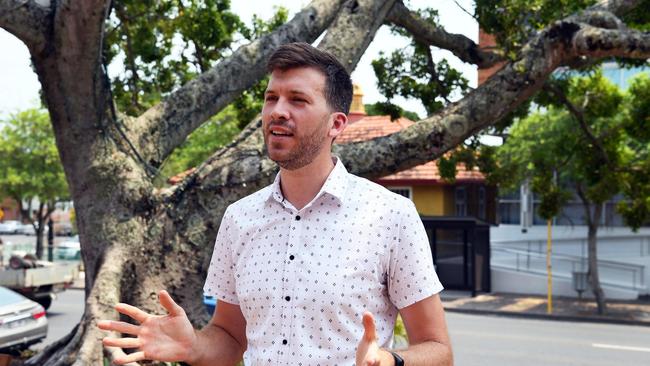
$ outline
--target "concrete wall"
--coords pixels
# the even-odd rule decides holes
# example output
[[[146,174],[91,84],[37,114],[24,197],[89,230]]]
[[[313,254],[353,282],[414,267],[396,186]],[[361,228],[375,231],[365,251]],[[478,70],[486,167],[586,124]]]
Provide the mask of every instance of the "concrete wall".
[[[642,228],[636,233],[628,228],[620,227],[602,227],[598,233],[598,259],[604,261],[612,261],[627,264],[643,266],[643,287],[638,290],[639,295],[650,295],[650,228]],[[536,252],[546,252],[546,226],[531,226],[524,234],[519,225],[502,225],[491,228],[491,248],[503,247]],[[553,253],[564,254],[586,258],[587,254],[587,228],[583,226],[553,226],[552,231],[552,243]],[[501,276],[492,279],[493,287],[497,287],[504,292],[518,292],[522,290],[520,285],[506,277]],[[604,269],[601,274],[601,279],[613,275]],[[628,291],[623,289],[623,296],[628,296]],[[542,285],[545,293],[545,278]],[[509,290],[508,286],[514,286]]]
[[[538,275],[501,269],[492,267],[491,271],[492,281],[492,292],[529,294],[542,295],[547,295],[547,277],[542,275]],[[578,297],[578,293],[574,290],[571,278],[563,278],[553,277],[552,292],[554,296]],[[603,286],[604,293],[607,299],[632,300],[637,299],[639,295],[638,291],[619,289]],[[585,291],[582,296],[584,298],[594,298],[590,291]]]

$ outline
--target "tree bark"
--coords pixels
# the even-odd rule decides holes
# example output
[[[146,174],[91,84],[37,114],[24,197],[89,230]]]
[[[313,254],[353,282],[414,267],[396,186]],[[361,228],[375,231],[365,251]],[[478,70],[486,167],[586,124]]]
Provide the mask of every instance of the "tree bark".
[[[36,50],[40,50],[45,46],[46,42],[47,34],[51,25],[51,7],[42,5],[35,1],[5,0],[0,0],[0,26],[21,40],[31,49]]]
[[[387,20],[395,25],[403,28],[413,35],[415,39],[424,44],[435,46],[439,48],[448,50],[464,62],[475,64],[480,68],[488,68],[496,64],[505,60],[502,56],[496,53],[483,50],[473,41],[465,36],[460,34],[450,34],[436,24],[432,24],[422,18],[416,13],[411,11],[401,2],[397,2],[388,15]]]
[[[301,41],[311,43],[327,28],[339,12],[343,0],[315,0],[299,13],[290,21],[274,32],[238,49],[232,56],[219,62],[215,67],[178,89],[160,103],[153,107],[137,118],[126,120],[127,135],[134,142],[136,150],[142,155],[143,161],[157,168],[169,154],[186,139],[188,135],[210,117],[235,100],[242,92],[251,87],[266,74],[265,62],[278,46],[284,43]]]
[[[109,12],[110,0],[88,0],[72,4],[66,1],[53,1],[49,13],[39,21],[47,25],[43,43],[30,41],[29,30],[6,17],[0,17],[0,27],[14,26],[29,47],[49,110],[59,151],[74,202],[86,273],[86,310],[80,324],[64,339],[50,346],[29,361],[27,365],[94,365],[123,351],[116,349],[103,349],[100,340],[105,334],[96,328],[97,319],[117,319],[114,303],[127,302],[151,312],[163,313],[156,296],[158,289],[167,289],[186,311],[195,325],[202,325],[208,317],[203,308],[201,289],[221,216],[230,203],[268,184],[278,168],[266,157],[259,121],[252,122],[233,143],[217,152],[180,183],[170,188],[156,189],[149,174],[150,166],[156,166],[197,127],[249,86],[264,76],[263,64],[267,56],[281,43],[298,40],[314,40],[326,27],[329,31],[320,46],[334,53],[352,71],[395,1],[381,0],[316,1],[304,12],[263,40],[242,49],[140,117],[119,120],[113,110],[109,83],[101,62],[104,22]],[[524,49],[520,57],[463,100],[397,134],[367,142],[336,147],[336,152],[353,173],[372,178],[409,168],[434,159],[483,128],[495,123],[540,88],[546,78],[559,65],[582,56],[596,57],[615,56],[646,58],[650,56],[647,34],[625,29],[604,29],[582,22],[566,20],[556,23],[538,34]],[[0,0],[0,9],[7,4],[8,0]]]

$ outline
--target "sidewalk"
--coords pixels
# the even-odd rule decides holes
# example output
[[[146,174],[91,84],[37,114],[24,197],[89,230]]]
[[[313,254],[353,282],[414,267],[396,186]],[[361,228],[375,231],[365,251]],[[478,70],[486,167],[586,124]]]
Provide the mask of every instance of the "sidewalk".
[[[449,291],[443,291],[441,297],[446,311],[451,312],[521,317],[553,320],[594,322],[650,326],[650,299],[628,301],[612,300],[607,300],[607,314],[602,316],[598,315],[595,301],[590,299],[580,300],[575,298],[553,297],[553,314],[547,314],[547,296],[498,293],[483,294],[473,297],[468,293]]]

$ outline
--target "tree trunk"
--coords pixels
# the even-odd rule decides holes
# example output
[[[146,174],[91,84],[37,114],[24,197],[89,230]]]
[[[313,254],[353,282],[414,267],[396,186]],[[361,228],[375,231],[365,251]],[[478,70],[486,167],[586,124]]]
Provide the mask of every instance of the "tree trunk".
[[[45,203],[40,201],[38,210],[36,214],[36,218],[33,218],[34,221],[32,225],[33,225],[35,229],[36,241],[35,255],[39,260],[43,260],[43,251],[44,253],[43,242],[44,224],[45,220],[44,215],[44,209]]]
[[[588,230],[588,277],[591,288],[596,300],[598,315],[605,315],[607,310],[605,295],[600,284],[598,265],[597,244],[597,233],[602,214],[603,205],[599,203],[590,205],[593,206],[593,215],[589,221]]]
[[[582,201],[585,212],[585,217],[588,228],[588,281],[597,303],[597,308],[598,314],[603,315],[606,313],[606,299],[600,283],[598,267],[597,244],[597,232],[602,217],[603,203],[593,203],[589,200],[582,184],[576,182],[576,192]]]

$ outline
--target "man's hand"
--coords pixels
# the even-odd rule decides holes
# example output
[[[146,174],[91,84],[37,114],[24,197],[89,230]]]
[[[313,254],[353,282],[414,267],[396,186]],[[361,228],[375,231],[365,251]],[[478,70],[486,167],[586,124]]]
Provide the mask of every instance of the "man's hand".
[[[163,307],[167,310],[168,314],[163,316],[148,314],[133,306],[121,303],[116,305],[115,310],[134,319],[141,325],[134,325],[126,322],[103,320],[97,324],[100,329],[132,335],[136,337],[118,338],[107,337],[103,339],[103,345],[131,349],[138,349],[138,351],[115,359],[115,363],[120,364],[145,360],[153,360],[170,362],[187,361],[193,354],[193,347],[197,341],[197,336],[194,329],[182,308],[174,302],[168,292],[163,290],[159,292],[159,300]]]
[[[364,334],[358,345],[356,355],[356,366],[392,366],[394,362],[392,355],[386,351],[379,348],[377,341],[376,329],[373,315],[369,312],[364,312],[362,320],[364,328]]]

